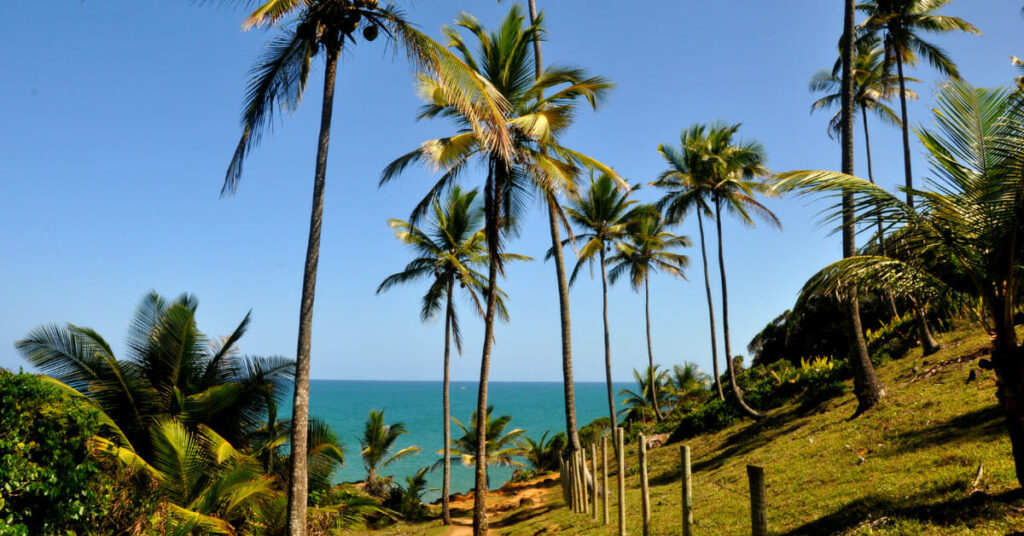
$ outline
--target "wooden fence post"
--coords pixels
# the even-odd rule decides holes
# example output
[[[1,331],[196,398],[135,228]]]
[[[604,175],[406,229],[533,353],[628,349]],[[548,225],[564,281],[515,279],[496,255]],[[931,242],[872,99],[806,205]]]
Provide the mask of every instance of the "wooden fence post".
[[[619,536],[626,536],[626,531],[625,525],[626,521],[625,473],[624,438],[624,428],[617,427],[615,433],[616,433],[618,481],[618,528]]]
[[[752,536],[768,536],[767,522],[766,494],[763,468],[755,466],[748,465],[747,469],[750,491],[752,532]]]
[[[562,489],[563,500],[568,507],[570,504],[568,490],[568,486],[567,469],[564,460],[560,454],[559,459],[559,471],[560,481]]]
[[[683,445],[681,448],[682,476],[682,530],[683,536],[692,536],[693,511],[691,462],[689,446]]]
[[[584,448],[581,448],[578,452],[580,470],[579,475],[582,504],[581,513],[588,513],[589,509],[589,496],[586,476],[587,472],[586,461],[586,452]]]
[[[591,470],[593,486],[592,491],[592,502],[591,517],[593,521],[598,521],[598,499],[599,491],[598,487],[597,470],[598,465],[597,460],[597,450],[596,443],[591,443],[590,447],[591,457]]]
[[[608,457],[607,453],[608,437],[607,435],[602,435],[602,444],[601,448],[602,456],[602,482],[603,520],[603,524],[608,525],[610,521],[609,505],[608,470]]]
[[[577,450],[574,454],[575,480],[577,496],[577,513],[586,513],[586,502],[585,493],[583,487],[583,468],[581,467],[580,456],[581,451]]]
[[[650,518],[651,514],[650,505],[649,488],[647,468],[647,459],[646,438],[643,434],[639,434],[638,441],[638,449],[640,476],[642,495],[642,510],[643,532],[643,536],[650,536]]]

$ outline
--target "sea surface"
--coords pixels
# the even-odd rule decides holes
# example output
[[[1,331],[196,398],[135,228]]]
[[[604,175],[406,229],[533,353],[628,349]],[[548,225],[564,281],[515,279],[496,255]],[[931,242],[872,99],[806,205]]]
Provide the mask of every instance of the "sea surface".
[[[419,453],[400,460],[383,470],[382,474],[394,476],[397,482],[404,485],[406,477],[415,474],[420,467],[433,465],[441,457],[438,452],[443,446],[442,382],[419,382],[311,380],[310,415],[326,420],[341,436],[346,446],[346,464],[334,477],[335,482],[351,482],[364,480],[366,472],[361,460],[359,439],[370,409],[385,410],[385,421],[389,423],[403,422],[409,432],[398,440],[395,451],[414,444],[422,449]],[[552,434],[565,429],[563,389],[561,382],[490,382],[488,401],[495,407],[493,416],[512,415],[508,431],[517,428],[523,429],[528,436],[536,440],[549,430]],[[575,383],[578,426],[583,426],[597,418],[609,415],[605,383]],[[466,425],[476,406],[477,382],[452,382],[451,391],[451,416]],[[474,483],[473,469],[455,461],[452,465],[451,493],[462,493],[472,488]],[[440,469],[428,473],[429,492],[423,496],[428,503],[440,497],[442,473]],[[512,468],[490,467],[489,472],[491,489],[499,487],[512,476]],[[620,389],[635,388],[631,383],[615,384],[614,389],[618,403]],[[460,428],[452,423],[452,438],[462,436]]]

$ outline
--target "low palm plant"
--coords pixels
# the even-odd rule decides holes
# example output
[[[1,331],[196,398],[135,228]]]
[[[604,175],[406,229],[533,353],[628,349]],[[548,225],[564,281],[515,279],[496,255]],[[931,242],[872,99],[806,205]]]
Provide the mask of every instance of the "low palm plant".
[[[382,498],[387,496],[393,484],[391,476],[383,477],[378,472],[399,460],[420,451],[418,446],[408,446],[393,453],[395,444],[400,437],[408,433],[403,422],[386,424],[384,418],[384,411],[371,410],[364,426],[364,430],[360,442],[362,449],[360,453],[367,472],[365,491],[371,495]]]
[[[530,465],[534,472],[541,473],[557,470],[559,460],[567,443],[567,437],[562,431],[548,437],[550,431],[546,431],[537,442],[524,435],[518,444],[523,457]]]
[[[933,173],[927,189],[907,191],[921,201],[917,208],[867,181],[848,175],[824,171],[798,171],[780,175],[774,187],[780,192],[797,191],[807,195],[837,196],[845,189],[858,195],[855,220],[862,224],[881,216],[889,226],[899,226],[905,255],[898,257],[882,255],[863,255],[846,258],[822,269],[806,283],[803,293],[850,294],[854,288],[876,288],[879,284],[916,286],[924,283],[980,297],[986,313],[984,322],[992,334],[993,351],[991,360],[982,363],[996,372],[997,396],[1006,416],[1018,480],[1024,487],[1024,358],[1014,327],[1014,312],[1020,301],[1022,244],[1024,193],[1024,104],[1019,96],[1005,89],[977,89],[964,82],[949,81],[939,88],[933,128],[920,130],[919,137],[927,152]],[[826,223],[841,220],[843,208],[834,206],[828,213]]]
[[[672,397],[677,404],[692,400],[702,401],[706,396],[713,380],[709,375],[702,371],[696,363],[688,362],[681,365],[673,365],[670,378],[670,388],[672,392]]]
[[[493,406],[488,406],[485,420],[487,441],[486,446],[487,460],[487,466],[519,467],[523,465],[517,458],[523,453],[516,441],[526,432],[521,429],[506,430],[513,418],[508,415],[492,417]],[[468,426],[453,417],[453,420],[462,432],[461,436],[452,439],[450,454],[452,460],[460,460],[465,467],[474,467],[477,462],[477,435],[476,424],[478,420],[475,411],[471,416]],[[435,469],[445,461],[441,459],[434,464]],[[489,475],[487,481],[489,486]]]
[[[620,390],[620,396],[623,397],[622,404],[627,406],[618,413],[623,415],[625,420],[631,422],[641,422],[646,425],[649,420],[655,420],[662,408],[656,408],[657,400],[664,402],[669,400],[671,391],[669,373],[656,365],[643,371],[633,370],[634,378],[637,384],[637,391],[626,389]],[[654,378],[653,383],[650,378]]]

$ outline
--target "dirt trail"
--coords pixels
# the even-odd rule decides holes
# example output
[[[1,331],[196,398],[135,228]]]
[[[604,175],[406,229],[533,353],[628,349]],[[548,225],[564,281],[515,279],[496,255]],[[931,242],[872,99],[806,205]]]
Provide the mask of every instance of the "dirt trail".
[[[487,499],[490,524],[496,527],[502,524],[501,519],[512,510],[520,509],[517,517],[524,514],[528,516],[529,512],[542,509],[545,495],[551,492],[551,487],[558,481],[559,475],[555,473],[518,483],[509,483],[497,490],[489,491]],[[452,525],[443,536],[472,536],[472,513],[474,497],[473,491],[466,494],[454,496],[450,502],[450,507],[453,514]]]

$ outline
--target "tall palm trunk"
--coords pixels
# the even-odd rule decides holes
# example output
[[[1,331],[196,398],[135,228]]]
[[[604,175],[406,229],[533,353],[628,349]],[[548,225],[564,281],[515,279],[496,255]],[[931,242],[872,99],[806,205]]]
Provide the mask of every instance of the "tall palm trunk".
[[[994,349],[991,362],[997,379],[997,397],[1005,413],[1018,482],[1024,488],[1024,352],[1018,345],[1013,319],[1013,304],[1003,296],[989,297],[989,301],[993,319],[995,336],[993,343]]]
[[[615,403],[612,380],[610,337],[610,326],[608,314],[608,298],[606,268],[605,264],[606,260],[606,256],[604,244],[602,243],[600,254],[600,262],[602,285],[603,309],[604,345],[607,393],[610,414],[611,430],[617,429],[617,420]]]
[[[875,184],[873,173],[873,165],[868,122],[867,108],[862,104],[860,107],[862,114],[865,143],[868,171],[869,183]],[[877,238],[881,254],[886,255],[883,221],[883,219],[880,213],[877,218]],[[896,307],[895,301],[891,292],[883,291],[882,299],[886,300],[889,306],[892,317],[896,318],[900,316]]]
[[[885,393],[869,358],[863,333],[856,289],[852,289],[848,298],[844,302],[847,314],[847,327],[852,344],[850,360],[854,373],[854,389],[858,402],[857,415],[875,406]],[[842,172],[850,175],[854,174],[854,147],[853,130],[854,84],[852,69],[855,45],[854,40],[854,0],[845,0],[844,24],[842,40]],[[852,193],[844,192],[842,201],[843,205],[843,258],[855,255],[855,229],[853,223],[854,200]],[[907,167],[909,181],[909,157]],[[906,141],[906,129],[903,137]]]
[[[655,380],[653,354],[651,335],[650,315],[649,302],[650,304],[649,287],[649,281],[646,276],[644,280],[645,296],[645,314],[646,326],[647,346],[649,362],[649,378],[652,395],[652,402],[654,407],[656,418],[660,422],[663,418],[658,401],[657,394],[658,389]]]
[[[758,418],[763,417],[764,414],[752,408],[744,402],[742,391],[737,382],[735,368],[731,351],[728,306],[728,300],[726,270],[724,264],[724,258],[723,237],[721,225],[721,218],[720,201],[715,198],[715,211],[718,242],[718,256],[720,271],[723,306],[723,330],[725,358],[732,391],[741,410],[751,417]]]
[[[566,431],[570,453],[580,450],[575,404],[573,373],[570,311],[569,292],[559,226],[557,199],[551,194],[547,199],[550,233],[555,264],[560,314],[562,365]],[[535,58],[535,76],[540,79],[542,73],[542,58],[540,40],[535,38],[533,42]],[[528,5],[531,26],[536,23],[537,11],[535,0],[529,0]]]
[[[701,210],[698,206],[696,210],[699,230],[703,266],[709,318],[712,354],[714,381],[717,391],[720,400],[725,400],[723,389],[721,383],[721,379],[718,361],[717,348],[717,336],[709,271],[706,249],[704,228],[703,227]]]
[[[324,200],[323,200],[337,65],[341,42],[328,43],[326,61],[321,120],[316,160],[311,217],[302,288],[297,346],[291,433],[291,466],[288,493],[288,514],[287,531],[290,536],[305,536],[308,493],[307,466],[309,388],[312,319],[317,273]]]
[[[485,188],[485,213],[487,244],[489,257],[488,280],[484,323],[485,327],[478,393],[477,418],[477,454],[475,460],[475,481],[473,527],[473,536],[486,536],[488,528],[486,501],[488,483],[486,449],[488,380],[493,340],[493,332],[496,302],[496,290],[500,258],[499,240],[500,236],[501,216],[500,212],[502,204],[501,194],[504,187],[503,178],[507,170],[499,158],[492,158]]]
[[[450,450],[451,439],[450,414],[450,341],[452,325],[454,317],[453,292],[454,282],[454,274],[449,274],[447,285],[447,300],[445,322],[445,333],[443,367],[443,417],[444,421],[443,428],[443,461],[442,506],[443,521],[444,525],[450,525],[451,521],[449,504],[451,464],[450,459],[451,455]]]
[[[897,71],[900,89],[900,96],[902,127],[902,136],[904,157],[905,179],[907,205],[913,208],[914,204],[913,194],[909,191],[913,186],[908,117],[905,81],[904,77],[902,52],[896,49],[896,59]]]

